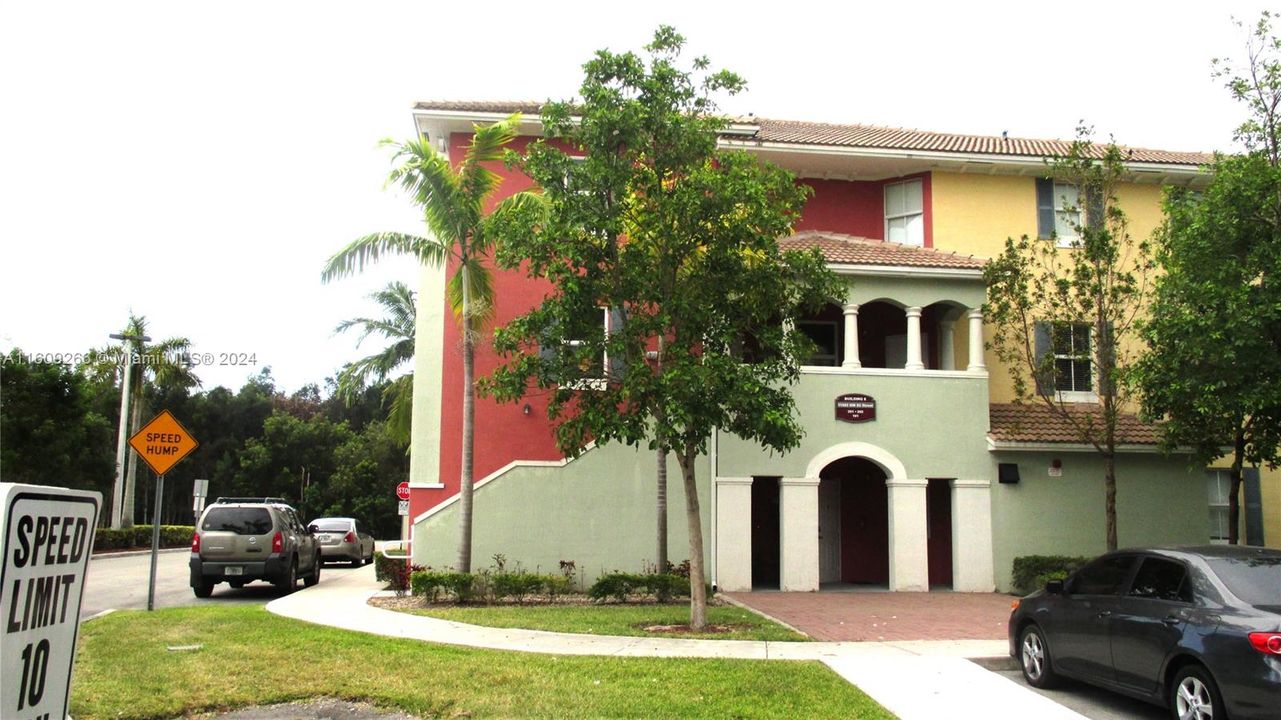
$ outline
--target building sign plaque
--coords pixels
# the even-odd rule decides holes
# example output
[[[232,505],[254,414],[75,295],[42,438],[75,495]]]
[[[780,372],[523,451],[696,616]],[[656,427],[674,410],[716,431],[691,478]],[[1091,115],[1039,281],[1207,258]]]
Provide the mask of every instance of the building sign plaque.
[[[842,421],[854,423],[876,420],[876,404],[873,397],[862,394],[846,394],[838,396],[835,400],[835,418]]]

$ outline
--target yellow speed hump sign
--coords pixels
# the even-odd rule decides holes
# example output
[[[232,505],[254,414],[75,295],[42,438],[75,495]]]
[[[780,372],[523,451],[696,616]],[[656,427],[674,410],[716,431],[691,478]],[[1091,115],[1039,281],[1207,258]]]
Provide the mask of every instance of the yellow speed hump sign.
[[[194,438],[169,411],[163,410],[130,438],[129,444],[157,475],[164,475],[170,469],[194,450],[199,444]]]

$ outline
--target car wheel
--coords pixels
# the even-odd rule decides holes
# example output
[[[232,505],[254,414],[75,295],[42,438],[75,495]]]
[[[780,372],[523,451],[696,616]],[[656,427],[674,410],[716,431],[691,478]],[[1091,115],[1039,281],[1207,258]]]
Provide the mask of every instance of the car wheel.
[[[280,579],[279,584],[282,590],[282,594],[290,594],[295,590],[297,581],[297,559],[292,559],[284,576]]]
[[[1020,666],[1024,677],[1028,684],[1037,688],[1046,688],[1054,686],[1058,681],[1058,676],[1053,669],[1050,653],[1042,631],[1037,625],[1029,625],[1022,632],[1019,646],[1020,650],[1019,655]]]
[[[374,558],[373,557],[374,553],[372,545],[370,551],[366,557],[364,561],[366,565],[373,563]]]
[[[208,598],[211,596],[215,583],[207,582],[201,582],[197,585],[191,587],[196,598]]]
[[[304,580],[304,587],[312,587],[319,582],[322,562],[320,557],[318,554],[314,559],[312,572]]]
[[[1223,701],[1216,684],[1204,666],[1192,664],[1184,667],[1177,674],[1169,690],[1170,694],[1169,706],[1173,717],[1177,720],[1218,720],[1226,717]]]

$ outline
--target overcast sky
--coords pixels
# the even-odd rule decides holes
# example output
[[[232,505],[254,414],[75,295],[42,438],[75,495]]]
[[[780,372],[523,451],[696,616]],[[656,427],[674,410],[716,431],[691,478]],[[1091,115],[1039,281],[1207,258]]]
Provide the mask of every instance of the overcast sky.
[[[133,312],[147,317],[153,339],[185,335],[199,353],[252,355],[255,366],[201,368],[204,385],[238,387],[249,374],[267,365],[285,390],[324,380],[345,362],[377,349],[331,333],[341,319],[377,312],[362,296],[394,278],[415,281],[413,264],[403,260],[328,286],[318,280],[324,259],[355,237],[376,230],[421,230],[417,215],[403,198],[382,188],[389,163],[378,139],[411,135],[410,106],[419,99],[568,99],[581,80],[581,65],[597,48],[640,49],[659,23],[672,24],[689,39],[688,49],[746,77],[748,92],[721,104],[728,111],[775,118],[857,123],[1039,138],[1069,138],[1081,118],[1125,144],[1176,150],[1231,150],[1231,131],[1244,115],[1209,73],[1211,57],[1242,58],[1244,37],[1231,18],[1255,20],[1264,2],[1008,2],[791,3],[605,2],[565,3],[81,2],[0,2],[0,350],[76,353],[107,342]]]

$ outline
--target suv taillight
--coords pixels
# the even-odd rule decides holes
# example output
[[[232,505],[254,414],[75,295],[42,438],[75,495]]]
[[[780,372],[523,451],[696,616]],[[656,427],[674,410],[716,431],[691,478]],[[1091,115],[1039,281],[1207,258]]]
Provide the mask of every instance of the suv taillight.
[[[200,550],[200,537],[198,533],[193,533],[193,536],[191,546],[191,552],[199,554]]]
[[[272,553],[281,553],[283,550],[283,534],[278,530],[272,537]]]
[[[1281,656],[1281,633],[1273,632],[1253,632],[1248,635],[1250,643],[1257,651],[1267,654]]]
[[[356,534],[352,531],[350,531],[344,536],[343,541],[346,543],[352,543],[356,542]]]

